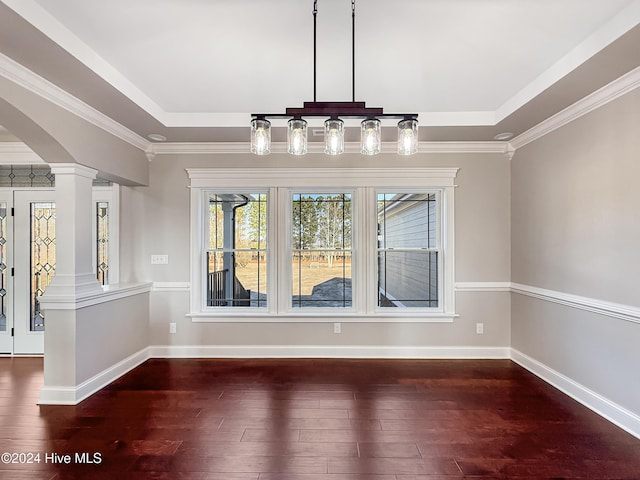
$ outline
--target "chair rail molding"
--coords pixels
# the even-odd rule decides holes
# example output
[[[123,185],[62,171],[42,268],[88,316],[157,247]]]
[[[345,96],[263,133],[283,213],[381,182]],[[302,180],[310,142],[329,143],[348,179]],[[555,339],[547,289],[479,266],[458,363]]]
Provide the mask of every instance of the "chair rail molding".
[[[454,287],[456,292],[511,292],[511,282],[456,282]]]
[[[640,308],[571,294],[515,283],[511,283],[511,291],[515,293],[587,311],[635,323],[640,323]]]

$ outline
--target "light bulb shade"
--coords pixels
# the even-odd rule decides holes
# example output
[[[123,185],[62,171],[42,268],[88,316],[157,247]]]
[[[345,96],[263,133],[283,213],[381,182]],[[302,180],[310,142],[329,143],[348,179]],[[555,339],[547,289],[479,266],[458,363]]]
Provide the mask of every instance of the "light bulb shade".
[[[295,155],[303,155],[307,153],[307,124],[306,120],[293,118],[288,121],[287,139],[288,145],[288,153]]]
[[[344,122],[339,119],[329,119],[324,122],[325,128],[324,134],[325,146],[325,153],[329,155],[338,155],[344,153]]]
[[[415,119],[404,119],[398,123],[398,132],[397,153],[400,155],[411,155],[417,153],[418,149],[418,121]]]
[[[266,155],[270,153],[271,139],[271,125],[268,120],[256,118],[251,121],[251,152],[257,155]]]
[[[374,155],[380,153],[381,147],[381,121],[377,119],[366,119],[361,122],[361,153],[365,155]]]

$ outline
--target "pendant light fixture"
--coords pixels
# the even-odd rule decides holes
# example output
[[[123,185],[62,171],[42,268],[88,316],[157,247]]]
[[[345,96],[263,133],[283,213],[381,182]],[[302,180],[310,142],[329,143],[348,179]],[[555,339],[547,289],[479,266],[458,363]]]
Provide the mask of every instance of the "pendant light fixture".
[[[316,42],[317,6],[318,0],[313,1],[313,63],[314,67],[313,102],[304,102],[302,108],[286,108],[285,114],[252,114],[251,129],[251,152],[260,155],[264,155],[270,153],[271,125],[267,118],[289,118],[287,133],[288,154],[303,155],[307,152],[307,121],[302,117],[328,117],[324,126],[324,152],[329,155],[338,155],[344,152],[344,118],[362,118],[361,131],[360,152],[364,155],[374,155],[381,152],[382,119],[394,118],[399,119],[397,152],[401,155],[412,155],[418,151],[418,114],[385,114],[382,108],[374,107],[366,107],[365,102],[355,102],[355,0],[351,0],[352,12],[352,102],[316,102]]]
[[[270,153],[271,134],[270,123],[269,121],[263,118],[254,118],[251,123],[251,152],[257,155],[266,155]]]
[[[301,118],[293,118],[288,121],[287,139],[288,147],[288,153],[295,155],[303,155],[307,153],[307,141],[308,131],[307,122]]]
[[[381,147],[381,121],[375,118],[371,119],[366,119],[361,122],[361,153],[364,155],[374,155],[380,153]]]
[[[406,118],[398,123],[398,134],[397,153],[400,155],[411,155],[416,153],[418,149],[418,125],[417,120],[410,118]]]
[[[344,153],[344,122],[338,118],[331,118],[325,121],[324,135],[325,145],[325,153],[329,155],[338,155]]]

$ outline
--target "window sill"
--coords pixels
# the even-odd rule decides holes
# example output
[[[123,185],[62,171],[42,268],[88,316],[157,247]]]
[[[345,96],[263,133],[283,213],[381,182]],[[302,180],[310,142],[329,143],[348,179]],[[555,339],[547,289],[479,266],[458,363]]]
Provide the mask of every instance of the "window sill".
[[[451,323],[460,315],[453,313],[421,313],[413,312],[365,314],[341,312],[290,312],[282,314],[276,314],[265,312],[198,312],[186,314],[193,322],[202,323],[321,323],[329,321],[339,321],[343,323]]]

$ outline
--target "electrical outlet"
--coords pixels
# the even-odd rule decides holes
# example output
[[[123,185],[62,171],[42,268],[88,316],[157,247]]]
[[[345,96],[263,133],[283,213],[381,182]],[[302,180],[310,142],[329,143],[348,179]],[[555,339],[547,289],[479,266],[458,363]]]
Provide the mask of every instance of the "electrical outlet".
[[[151,255],[151,264],[169,264],[168,255]]]
[[[341,323],[337,322],[333,324],[334,328],[333,330],[335,334],[340,334],[341,332]]]
[[[483,334],[484,332],[484,327],[483,323],[476,323],[476,333],[479,334]]]
[[[171,334],[175,334],[177,331],[177,325],[175,322],[171,322],[169,325],[169,333]]]

